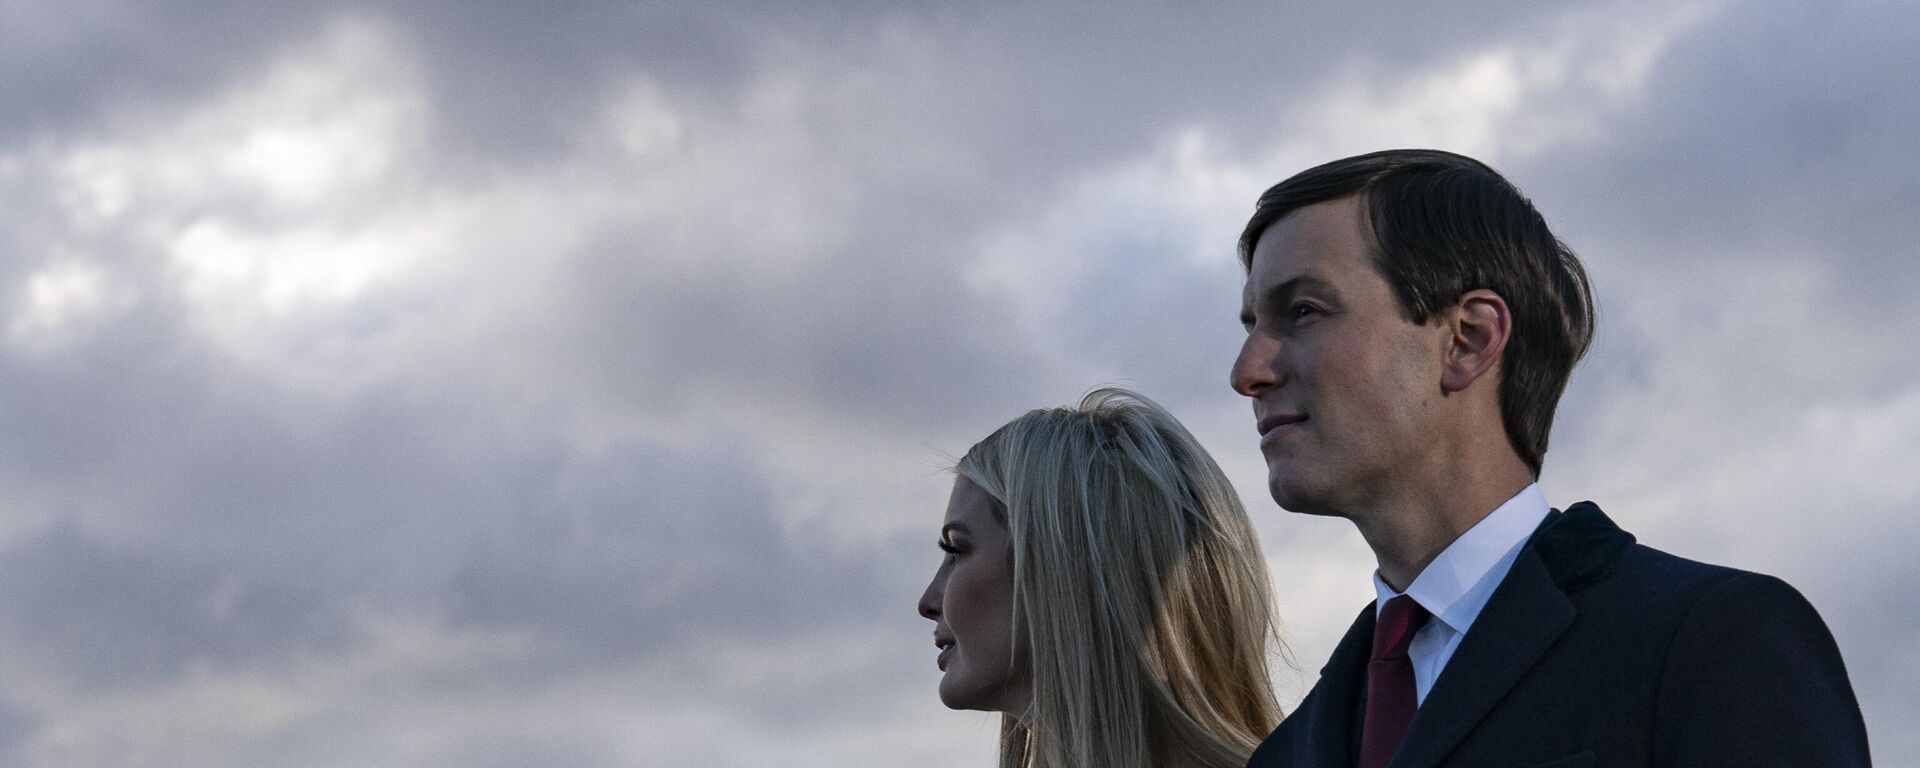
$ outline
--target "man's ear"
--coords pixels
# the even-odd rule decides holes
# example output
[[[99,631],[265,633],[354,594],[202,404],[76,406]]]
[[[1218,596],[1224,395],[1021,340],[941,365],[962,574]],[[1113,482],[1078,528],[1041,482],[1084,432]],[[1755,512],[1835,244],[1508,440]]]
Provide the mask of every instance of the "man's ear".
[[[1463,390],[1494,368],[1502,358],[1512,331],[1512,319],[1510,307],[1497,293],[1487,289],[1476,289],[1461,295],[1457,304],[1446,312],[1450,331],[1443,370],[1442,387],[1444,392],[1451,393]]]

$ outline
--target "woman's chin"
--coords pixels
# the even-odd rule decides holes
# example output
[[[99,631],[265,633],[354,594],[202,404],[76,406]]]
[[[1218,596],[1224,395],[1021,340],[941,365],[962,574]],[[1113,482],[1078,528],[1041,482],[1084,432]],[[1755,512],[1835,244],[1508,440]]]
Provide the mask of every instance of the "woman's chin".
[[[976,686],[968,686],[963,678],[950,669],[942,679],[939,689],[939,694],[942,704],[952,710],[999,711],[993,704],[992,698]]]
[[[945,706],[952,710],[992,712],[1017,716],[1022,714],[1030,702],[1030,696],[1023,687],[1011,685],[1004,681],[989,688],[965,685],[965,678],[957,678],[950,670],[942,680],[939,690],[940,699]]]
[[[951,683],[953,679],[953,672],[948,672],[942,679],[939,689],[939,696],[943,705],[950,709],[961,710],[980,709],[976,702],[977,697]]]

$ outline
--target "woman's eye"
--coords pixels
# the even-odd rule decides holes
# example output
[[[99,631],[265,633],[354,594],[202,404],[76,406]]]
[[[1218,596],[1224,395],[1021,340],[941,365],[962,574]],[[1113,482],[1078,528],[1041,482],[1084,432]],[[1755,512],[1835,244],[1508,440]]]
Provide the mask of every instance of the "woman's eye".
[[[944,552],[951,555],[956,555],[961,552],[955,545],[945,540],[941,540],[937,542],[937,546]]]

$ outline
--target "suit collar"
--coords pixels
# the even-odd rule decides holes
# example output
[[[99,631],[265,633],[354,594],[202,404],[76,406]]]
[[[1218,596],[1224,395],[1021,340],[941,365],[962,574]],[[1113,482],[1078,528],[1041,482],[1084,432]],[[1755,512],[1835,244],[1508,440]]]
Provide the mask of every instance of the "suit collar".
[[[1390,768],[1429,768],[1439,764],[1506,695],[1574,622],[1576,612],[1567,595],[1603,577],[1634,537],[1618,528],[1591,502],[1583,502],[1549,515],[1530,539],[1447,664],[1415,718]]]
[[[1576,613],[1567,595],[1601,579],[1635,538],[1617,527],[1591,502],[1580,502],[1562,512],[1553,510],[1534,532],[1458,648],[1419,711],[1391,768],[1432,768],[1450,754],[1572,624]],[[1356,758],[1354,736],[1361,720],[1366,669],[1376,617],[1371,603],[1359,615],[1335,649],[1308,698],[1283,727],[1299,729],[1291,764],[1311,768],[1351,768]]]
[[[1627,547],[1635,542],[1635,536],[1617,527],[1592,501],[1583,501],[1572,505],[1564,512],[1552,512],[1529,541],[1528,548],[1536,551],[1558,587],[1566,593],[1575,592],[1598,580],[1608,572]]]
[[[1522,489],[1458,536],[1423,568],[1404,591],[1431,614],[1432,618],[1457,633],[1464,633],[1482,609],[1520,549],[1552,511],[1537,482]],[[1377,569],[1371,578],[1377,595],[1376,610],[1398,593],[1382,580]]]

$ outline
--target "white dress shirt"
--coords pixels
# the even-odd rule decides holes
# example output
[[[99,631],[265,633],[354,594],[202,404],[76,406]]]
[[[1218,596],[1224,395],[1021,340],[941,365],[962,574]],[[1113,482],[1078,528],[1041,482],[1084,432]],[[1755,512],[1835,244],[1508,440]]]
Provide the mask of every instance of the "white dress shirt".
[[[1433,616],[1416,634],[1408,649],[1415,676],[1417,701],[1422,703],[1464,636],[1512,565],[1521,547],[1550,511],[1543,493],[1536,482],[1524,488],[1451,543],[1416,578],[1405,592]],[[1376,612],[1398,593],[1386,584],[1376,570],[1372,578],[1377,595]]]

